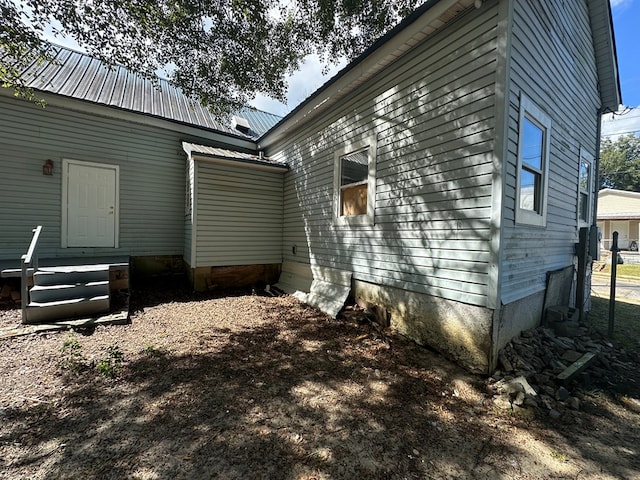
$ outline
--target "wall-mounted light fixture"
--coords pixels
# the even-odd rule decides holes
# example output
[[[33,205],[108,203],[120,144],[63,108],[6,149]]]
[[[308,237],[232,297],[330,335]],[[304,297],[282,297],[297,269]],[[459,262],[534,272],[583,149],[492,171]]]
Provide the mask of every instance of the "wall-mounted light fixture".
[[[47,159],[44,163],[42,169],[43,167],[43,175],[53,175],[54,165],[53,161],[51,159]]]

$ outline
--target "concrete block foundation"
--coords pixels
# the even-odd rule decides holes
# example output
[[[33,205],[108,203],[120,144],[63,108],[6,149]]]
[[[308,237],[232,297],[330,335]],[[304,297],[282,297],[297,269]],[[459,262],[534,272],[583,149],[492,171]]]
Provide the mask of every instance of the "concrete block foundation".
[[[278,280],[281,270],[281,264],[268,264],[264,265],[249,265],[188,268],[188,275],[195,291],[203,291],[228,288],[239,288],[256,287],[261,288],[269,284],[275,284]]]
[[[437,350],[472,372],[485,374],[489,372],[491,364],[493,311],[486,308],[469,305],[463,303],[391,287],[377,285],[357,280],[353,281],[353,292],[356,299],[385,307],[391,315],[391,326],[401,333],[422,345],[426,345]]]

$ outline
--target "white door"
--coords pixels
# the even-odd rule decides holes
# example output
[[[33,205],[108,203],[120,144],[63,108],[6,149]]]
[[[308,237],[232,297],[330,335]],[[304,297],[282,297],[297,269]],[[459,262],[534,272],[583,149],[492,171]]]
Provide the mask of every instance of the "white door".
[[[84,162],[66,161],[66,247],[117,247],[117,212],[118,170],[117,166],[95,164]]]
[[[623,249],[629,248],[629,221],[611,221],[611,234],[613,240],[613,232],[617,231],[619,235],[618,236],[618,248]]]

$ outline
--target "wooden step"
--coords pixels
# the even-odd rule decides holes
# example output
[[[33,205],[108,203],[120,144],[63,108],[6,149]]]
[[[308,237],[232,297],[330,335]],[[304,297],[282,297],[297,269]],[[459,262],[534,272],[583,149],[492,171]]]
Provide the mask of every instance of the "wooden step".
[[[56,320],[70,319],[83,316],[109,312],[110,306],[110,299],[109,295],[100,295],[102,296],[69,299],[60,301],[48,302],[32,302],[27,306],[26,313],[26,319],[23,318],[23,323],[31,324],[35,323],[50,322]]]
[[[77,298],[86,298],[109,294],[109,280],[82,283],[53,285],[36,285],[30,289],[30,296],[31,302],[45,303],[72,299]]]

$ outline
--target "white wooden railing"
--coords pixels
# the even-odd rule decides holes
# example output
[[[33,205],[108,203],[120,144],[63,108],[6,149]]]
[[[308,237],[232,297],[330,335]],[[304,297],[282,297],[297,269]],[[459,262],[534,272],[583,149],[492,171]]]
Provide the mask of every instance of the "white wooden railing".
[[[26,254],[22,255],[21,260],[21,295],[22,317],[22,321],[24,324],[27,320],[27,308],[29,301],[29,292],[28,279],[29,269],[31,269],[34,275],[38,267],[38,259],[37,250],[40,234],[42,230],[42,226],[38,226],[32,230],[33,235],[28,249]]]

